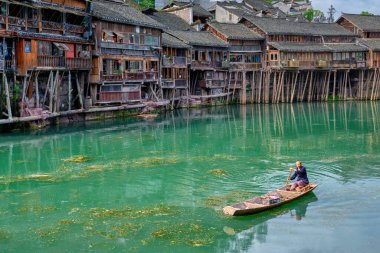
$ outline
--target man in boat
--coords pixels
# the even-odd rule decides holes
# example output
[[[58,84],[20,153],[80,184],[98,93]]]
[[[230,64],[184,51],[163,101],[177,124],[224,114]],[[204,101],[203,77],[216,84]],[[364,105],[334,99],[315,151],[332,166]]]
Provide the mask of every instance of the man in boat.
[[[297,178],[296,182],[293,183],[290,188],[291,191],[298,189],[296,188],[301,188],[309,184],[309,181],[307,175],[306,169],[302,164],[300,160],[296,161],[296,168],[294,172],[288,179],[289,180],[294,180],[297,176]],[[291,170],[293,169],[292,167]]]

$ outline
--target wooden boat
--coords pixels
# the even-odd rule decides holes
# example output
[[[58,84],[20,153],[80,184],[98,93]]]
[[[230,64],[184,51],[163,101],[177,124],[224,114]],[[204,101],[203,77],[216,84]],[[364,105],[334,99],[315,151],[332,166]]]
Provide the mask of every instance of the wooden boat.
[[[265,194],[261,196],[254,197],[250,199],[240,203],[229,206],[224,207],[223,210],[226,215],[236,216],[240,216],[254,214],[260,212],[277,207],[284,204],[301,197],[314,190],[318,185],[310,183],[304,187],[296,191],[289,191],[290,185],[287,185],[271,192]]]

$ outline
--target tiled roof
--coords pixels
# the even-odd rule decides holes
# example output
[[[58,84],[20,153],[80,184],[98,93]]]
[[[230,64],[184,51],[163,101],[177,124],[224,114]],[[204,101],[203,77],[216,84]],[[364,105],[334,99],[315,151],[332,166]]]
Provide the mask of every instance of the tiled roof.
[[[360,43],[366,46],[375,51],[380,51],[380,39],[359,39]]]
[[[332,50],[329,48],[322,44],[312,44],[300,43],[280,42],[269,42],[268,44],[274,47],[279,50],[287,52],[329,52]]]
[[[342,18],[342,17],[345,18],[365,32],[380,32],[380,16],[378,15],[368,15],[352,14],[348,14],[344,13],[338,20]]]
[[[360,44],[344,43],[340,43],[338,44],[326,44],[332,51],[333,52],[359,52],[368,51],[368,48],[364,46],[358,45]]]
[[[162,25],[157,22],[134,8],[126,4],[108,1],[100,0],[93,0],[93,16],[99,19],[112,22],[129,24],[147,27],[154,28],[163,29]]]
[[[164,47],[177,48],[190,48],[190,46],[178,39],[169,34],[165,33],[162,33],[162,44]]]
[[[264,38],[258,34],[257,34],[252,31],[247,27],[242,24],[231,24],[215,22],[210,22],[208,26],[212,27],[222,34],[228,39],[245,40],[261,40]]]
[[[211,13],[198,4],[194,4],[193,7],[193,16],[196,17],[210,17],[212,16]]]
[[[177,16],[174,14],[166,12],[160,12],[155,12],[148,16],[150,17],[156,21],[162,24],[165,28],[165,29],[178,30],[195,30],[188,23],[181,18]]]
[[[326,24],[328,23],[319,23],[299,22],[295,22],[284,19],[276,18],[267,18],[263,17],[261,18],[253,16],[244,16],[244,18],[258,27],[262,30],[269,35],[308,35],[331,36],[335,35],[340,36],[355,36],[354,34],[346,30],[338,24],[334,23]]]
[[[209,32],[205,31],[201,32],[194,31],[168,31],[168,34],[169,33],[182,41],[187,44],[193,46],[197,46],[216,47],[223,47],[227,48],[229,45],[225,42],[219,39],[213,35]]]

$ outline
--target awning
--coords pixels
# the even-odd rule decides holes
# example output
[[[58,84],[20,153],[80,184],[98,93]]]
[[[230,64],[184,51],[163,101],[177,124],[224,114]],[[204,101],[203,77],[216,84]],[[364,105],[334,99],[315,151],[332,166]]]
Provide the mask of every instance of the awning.
[[[53,43],[57,48],[62,50],[65,51],[70,51],[70,49],[66,44],[62,43],[53,42]]]
[[[107,30],[103,30],[103,32],[107,34],[109,36],[113,37],[114,35],[115,34],[111,31]]]
[[[112,32],[115,34],[116,34],[117,37],[122,38],[126,38],[125,35],[117,32]]]

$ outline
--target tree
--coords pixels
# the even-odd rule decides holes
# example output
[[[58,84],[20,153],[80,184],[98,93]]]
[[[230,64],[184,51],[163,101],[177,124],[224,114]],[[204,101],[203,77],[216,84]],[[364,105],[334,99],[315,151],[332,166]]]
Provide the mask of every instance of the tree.
[[[303,13],[304,16],[309,22],[314,21],[322,21],[326,19],[324,13],[322,11],[314,9],[310,9]]]
[[[359,14],[363,15],[368,16],[373,16],[374,14],[367,11],[363,11]]]

